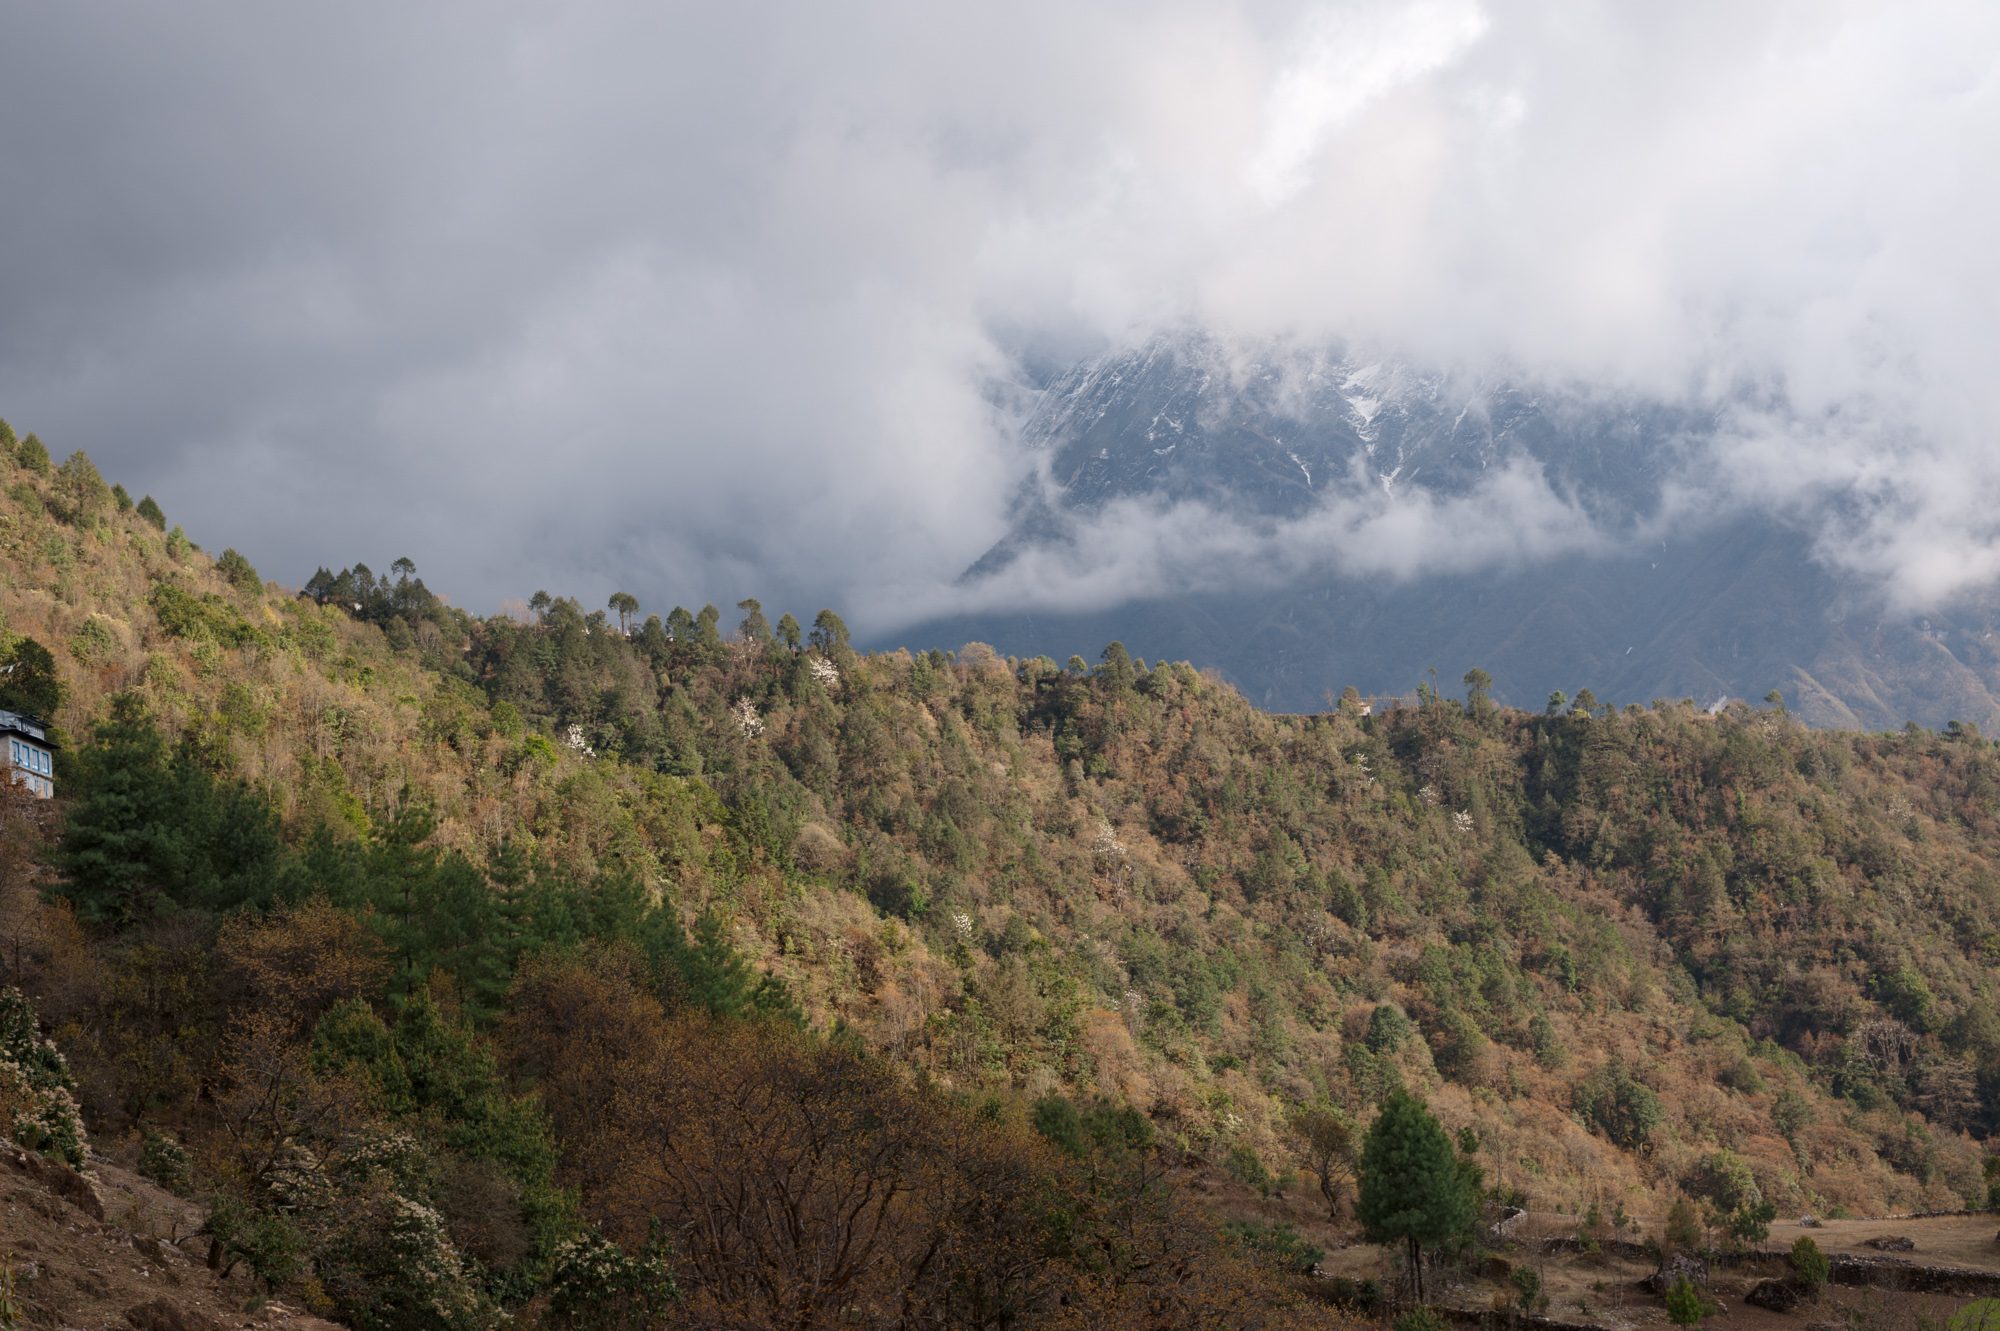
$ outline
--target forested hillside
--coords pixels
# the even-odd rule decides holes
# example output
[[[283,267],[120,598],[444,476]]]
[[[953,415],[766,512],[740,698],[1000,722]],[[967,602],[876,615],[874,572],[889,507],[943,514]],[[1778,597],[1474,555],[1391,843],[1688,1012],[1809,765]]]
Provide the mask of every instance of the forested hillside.
[[[472,617],[438,600],[407,563],[320,570],[299,594],[268,584],[233,550],[213,559],[146,502],[1,430],[0,649],[15,664],[0,704],[45,713],[63,738],[55,810],[11,800],[0,902],[0,984],[21,987],[62,1051],[95,1134],[142,1144],[214,1207],[215,1254],[362,1326],[484,1325],[498,1306],[587,1326],[591,1299],[662,1300],[698,1325],[753,1325],[903,1301],[906,1325],[1245,1325],[1287,1317],[1283,1262],[1211,1230],[1186,1185],[1221,1173],[1258,1188],[1311,1187],[1313,1121],[1365,1125],[1390,1090],[1411,1088],[1467,1139],[1496,1194],[1575,1213],[1655,1212],[1687,1193],[1721,1225],[1747,1205],[1851,1214],[1986,1204],[1985,1140],[2000,1124],[2000,751],[1970,728],[1871,735],[1806,730],[1779,710],[1602,709],[1586,694],[1533,714],[1494,707],[1476,671],[1462,701],[1423,684],[1417,706],[1371,717],[1353,696],[1324,716],[1270,716],[1186,665],[1148,664],[1114,643],[1095,661],[855,652],[834,613],[770,623],[759,605],[653,614],[622,595],[603,611],[538,592],[519,616]],[[794,1165],[832,1140],[847,1152],[801,1195]],[[758,1227],[781,1196],[808,1220],[782,1235]]]

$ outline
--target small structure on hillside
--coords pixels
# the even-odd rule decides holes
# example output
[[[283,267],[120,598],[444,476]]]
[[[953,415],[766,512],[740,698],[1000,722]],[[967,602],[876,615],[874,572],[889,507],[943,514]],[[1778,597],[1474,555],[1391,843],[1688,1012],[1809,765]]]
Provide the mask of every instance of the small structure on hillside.
[[[32,718],[0,709],[0,733],[7,741],[8,772],[10,779],[41,798],[52,798],[54,792],[53,773],[53,744],[42,725]]]

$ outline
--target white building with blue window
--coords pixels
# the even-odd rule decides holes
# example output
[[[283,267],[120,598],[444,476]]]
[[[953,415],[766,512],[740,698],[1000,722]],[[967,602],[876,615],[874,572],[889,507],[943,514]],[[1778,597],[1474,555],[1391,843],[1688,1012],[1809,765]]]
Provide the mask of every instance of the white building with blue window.
[[[51,798],[54,792],[53,773],[53,746],[42,726],[30,718],[0,709],[0,737],[4,737],[7,745],[8,771],[10,778],[41,798]]]

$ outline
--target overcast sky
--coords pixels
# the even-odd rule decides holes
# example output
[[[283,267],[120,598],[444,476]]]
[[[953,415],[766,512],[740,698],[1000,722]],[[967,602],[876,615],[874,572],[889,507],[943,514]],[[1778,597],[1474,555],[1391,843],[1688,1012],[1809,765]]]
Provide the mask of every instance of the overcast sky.
[[[1819,532],[1823,556],[1915,605],[2000,575],[2000,5],[1433,0],[1388,4],[1113,2],[693,4],[4,4],[0,67],[0,415],[158,499],[198,542],[240,547],[268,577],[297,585],[318,565],[412,556],[434,588],[479,611],[542,586],[596,603],[623,587],[654,609],[759,595],[775,608],[842,607],[864,628],[941,605],[938,589],[998,537],[1025,463],[1011,436],[1022,358],[1057,359],[1183,326],[1244,338],[1365,339],[1417,359],[1684,397],[1764,384],[1785,409],[1739,418],[1690,479],[1693,508],[1728,495]],[[1481,511],[1489,528],[1518,510],[1529,531],[1498,543],[1532,559],[1552,519],[1530,479],[1511,473]],[[1455,523],[1421,511],[1407,524],[1435,545]]]

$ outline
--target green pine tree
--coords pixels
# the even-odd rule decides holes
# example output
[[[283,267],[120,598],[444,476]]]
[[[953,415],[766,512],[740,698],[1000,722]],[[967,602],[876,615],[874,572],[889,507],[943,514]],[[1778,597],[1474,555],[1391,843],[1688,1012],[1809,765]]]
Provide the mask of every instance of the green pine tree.
[[[750,1009],[757,985],[757,974],[729,942],[724,922],[716,913],[704,913],[696,922],[691,936],[677,960],[682,993],[690,1005],[703,1007],[720,1016],[739,1016]]]
[[[1450,1245],[1471,1235],[1477,1216],[1477,1197],[1445,1131],[1420,1100],[1401,1090],[1390,1095],[1367,1135],[1362,1154],[1357,1215],[1370,1242],[1405,1244],[1416,1299],[1423,1301],[1422,1263],[1425,1249]]]
[[[62,878],[62,891],[87,923],[123,925],[154,915],[163,898],[163,870],[181,860],[174,785],[166,746],[134,694],[113,698],[109,716],[95,728],[93,744],[79,753],[75,784],[79,796],[71,808],[56,859]]]
[[[51,459],[46,447],[36,434],[31,432],[19,442],[16,451],[16,458],[22,467],[39,475],[48,476],[52,470]]]

